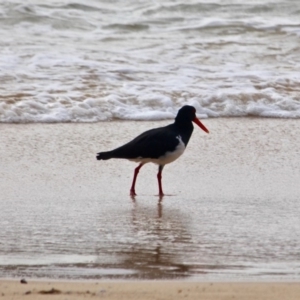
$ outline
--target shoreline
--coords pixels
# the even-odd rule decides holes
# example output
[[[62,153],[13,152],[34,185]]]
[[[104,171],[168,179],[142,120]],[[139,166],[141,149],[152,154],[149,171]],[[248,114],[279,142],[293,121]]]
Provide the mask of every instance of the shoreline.
[[[193,300],[199,299],[206,300],[237,299],[241,300],[260,299],[266,299],[279,300],[286,299],[293,300],[299,299],[300,289],[300,282],[290,282],[275,283],[271,282],[242,282],[198,282],[166,281],[147,281],[113,282],[104,281],[84,282],[54,281],[30,281],[26,284],[22,284],[18,281],[0,279],[0,297],[4,300],[12,299],[16,300],[25,298],[28,300],[47,299],[49,298],[58,300],[69,299],[82,299],[88,297],[92,299],[103,298],[110,300],[116,300],[123,299],[130,300],[137,299],[142,300],[155,299],[168,300],[185,298]]]

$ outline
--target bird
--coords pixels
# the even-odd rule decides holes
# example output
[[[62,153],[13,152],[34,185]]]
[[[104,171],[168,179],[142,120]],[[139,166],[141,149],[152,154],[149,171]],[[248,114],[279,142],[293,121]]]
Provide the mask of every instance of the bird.
[[[185,105],[180,108],[175,119],[174,123],[166,126],[152,129],[144,132],[129,142],[111,151],[97,153],[96,160],[121,159],[125,159],[140,163],[135,169],[132,184],[130,190],[130,196],[136,196],[135,187],[137,177],[141,167],[150,162],[158,165],[158,171],[157,175],[159,194],[160,197],[164,196],[162,185],[162,173],[164,166],[176,160],[183,154],[192,134],[194,128],[193,123],[197,124],[201,129],[208,133],[210,132],[196,116],[196,110],[193,106]]]

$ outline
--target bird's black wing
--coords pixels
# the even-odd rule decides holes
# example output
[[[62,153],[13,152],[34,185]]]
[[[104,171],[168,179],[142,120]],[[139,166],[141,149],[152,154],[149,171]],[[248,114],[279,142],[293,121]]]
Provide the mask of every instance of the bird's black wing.
[[[163,156],[166,152],[170,151],[174,151],[176,147],[179,143],[179,139],[176,137],[176,133],[172,129],[173,124],[167,126],[149,130],[143,133],[128,143],[124,145],[109,152],[112,159],[113,158],[123,158],[127,159],[142,158],[150,158],[155,159]]]

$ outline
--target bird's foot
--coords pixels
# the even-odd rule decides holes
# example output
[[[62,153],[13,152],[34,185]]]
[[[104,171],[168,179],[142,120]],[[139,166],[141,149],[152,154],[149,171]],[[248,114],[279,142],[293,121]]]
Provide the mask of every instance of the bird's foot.
[[[159,203],[162,202],[164,195],[165,194],[160,194],[158,195],[159,199]]]
[[[132,197],[136,196],[135,190],[130,190],[130,196]]]
[[[159,200],[160,201],[161,201],[165,195],[165,194],[161,192],[158,194]]]

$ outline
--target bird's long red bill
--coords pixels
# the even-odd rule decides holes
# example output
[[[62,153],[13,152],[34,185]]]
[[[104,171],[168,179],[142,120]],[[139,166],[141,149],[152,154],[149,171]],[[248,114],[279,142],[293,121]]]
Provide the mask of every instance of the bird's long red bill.
[[[193,120],[193,122],[197,124],[201,129],[207,133],[209,133],[209,131],[201,122],[196,116]]]

